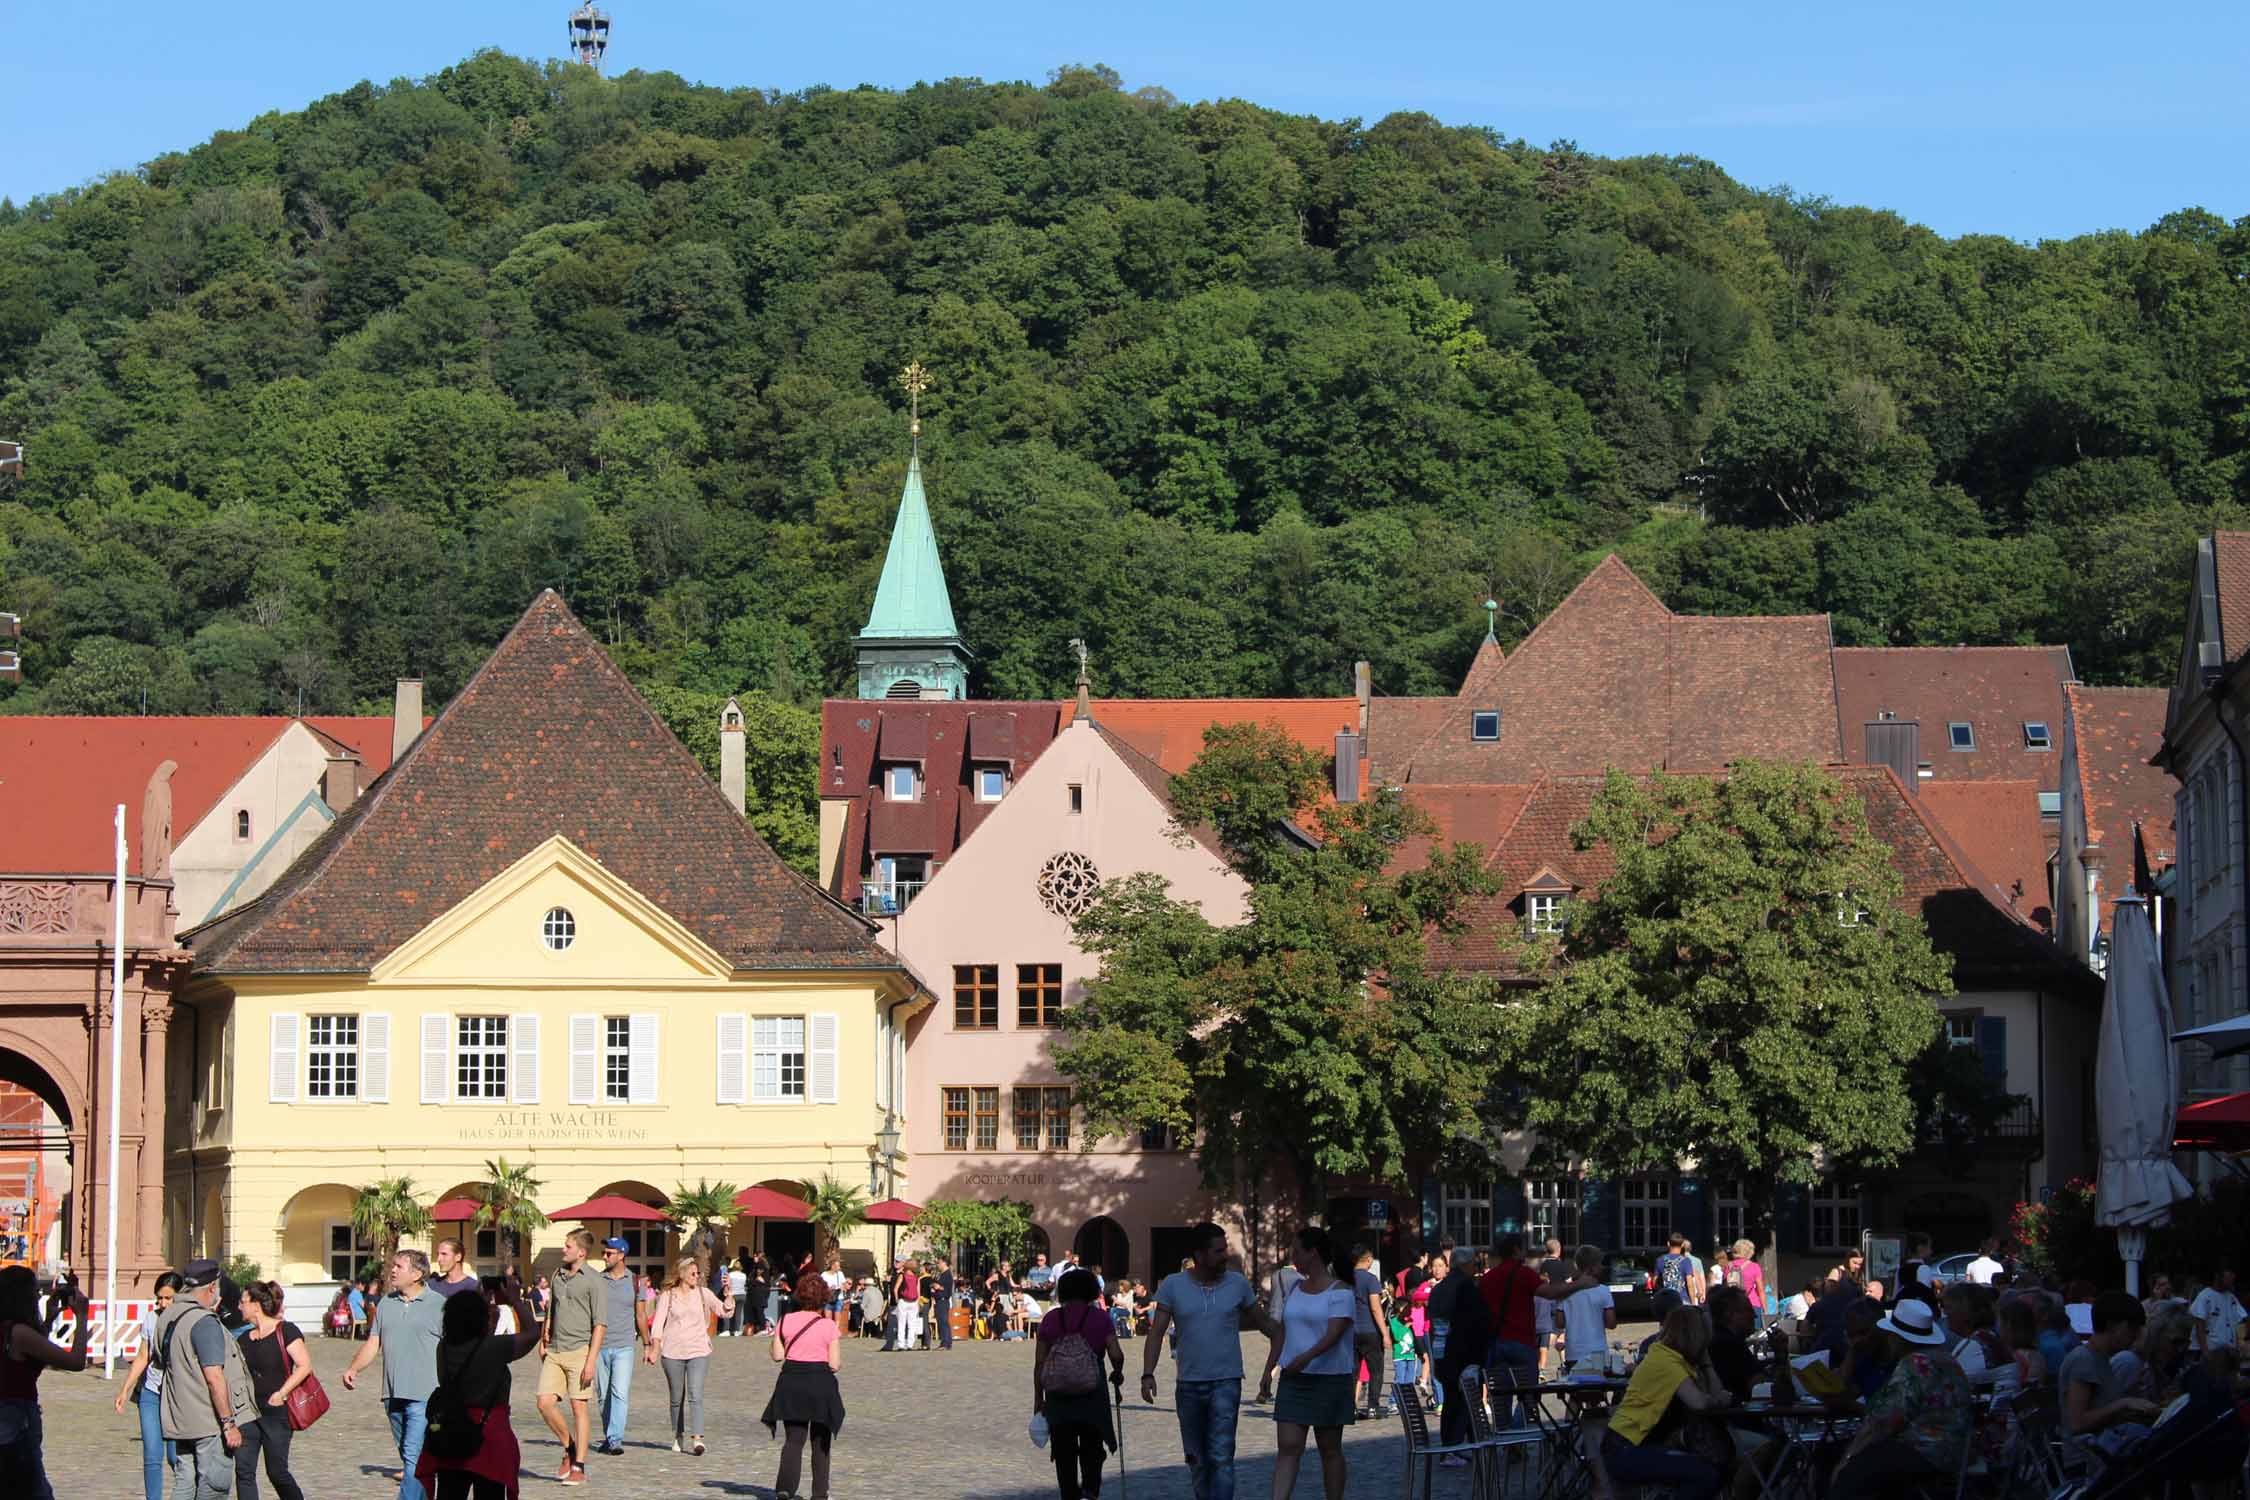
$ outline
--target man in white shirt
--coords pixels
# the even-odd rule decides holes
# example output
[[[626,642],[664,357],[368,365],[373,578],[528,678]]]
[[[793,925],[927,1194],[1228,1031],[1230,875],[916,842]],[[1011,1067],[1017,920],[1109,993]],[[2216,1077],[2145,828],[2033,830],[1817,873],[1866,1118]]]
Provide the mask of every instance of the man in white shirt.
[[[1964,1272],[1966,1279],[1973,1284],[1988,1286],[2005,1269],[2003,1264],[1997,1257],[1999,1242],[1996,1238],[1988,1237],[1982,1242],[1979,1255],[1969,1263]]]
[[[2236,1273],[2230,1266],[2222,1266],[2190,1305],[2189,1312],[2196,1320],[2195,1347],[2200,1352],[2215,1348],[2231,1347],[2236,1343],[2247,1314],[2235,1291]]]

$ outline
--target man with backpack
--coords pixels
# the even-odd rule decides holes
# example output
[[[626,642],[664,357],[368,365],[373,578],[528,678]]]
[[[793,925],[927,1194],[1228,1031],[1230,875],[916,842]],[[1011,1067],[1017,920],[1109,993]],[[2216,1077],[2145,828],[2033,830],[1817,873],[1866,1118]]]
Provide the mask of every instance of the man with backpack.
[[[225,1331],[213,1311],[218,1299],[219,1265],[214,1259],[197,1259],[182,1269],[182,1292],[157,1321],[157,1363],[163,1374],[160,1417],[163,1436],[177,1443],[178,1461],[173,1487],[174,1500],[225,1500],[234,1493],[236,1482],[234,1454],[243,1443],[241,1428],[259,1418],[252,1381],[239,1343]]]

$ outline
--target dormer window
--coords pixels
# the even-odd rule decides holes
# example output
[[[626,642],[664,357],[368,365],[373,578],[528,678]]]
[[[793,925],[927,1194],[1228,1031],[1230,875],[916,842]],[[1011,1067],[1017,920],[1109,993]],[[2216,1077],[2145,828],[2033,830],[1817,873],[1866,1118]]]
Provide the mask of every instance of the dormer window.
[[[988,803],[1000,801],[1007,791],[1008,779],[1007,767],[1002,766],[979,766],[974,771],[976,801]]]
[[[1962,752],[1974,751],[1976,747],[1974,731],[1971,723],[1964,721],[1953,721],[1948,724],[1949,745],[1952,750]]]
[[[252,836],[252,824],[251,813],[246,809],[238,809],[235,813],[235,825],[234,838],[240,842],[248,842]]]
[[[1479,710],[1471,713],[1471,737],[1473,741],[1492,742],[1500,739],[1501,715],[1498,710]]]
[[[886,800],[909,802],[918,800],[919,784],[919,771],[914,765],[899,764],[886,767],[884,773]]]
[[[1557,936],[1563,932],[1563,918],[1562,909],[1565,898],[1562,893],[1542,892],[1527,893],[1525,901],[1525,923],[1527,932],[1534,936]]]
[[[2023,725],[2025,748],[2031,751],[2047,751],[2053,748],[2049,724],[2043,721],[2025,721]]]

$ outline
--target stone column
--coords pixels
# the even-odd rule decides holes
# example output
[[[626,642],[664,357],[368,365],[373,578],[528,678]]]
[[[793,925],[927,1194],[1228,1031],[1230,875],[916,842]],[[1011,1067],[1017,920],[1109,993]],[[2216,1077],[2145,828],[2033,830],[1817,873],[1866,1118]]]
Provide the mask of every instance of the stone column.
[[[144,994],[142,1002],[142,1083],[140,1164],[135,1243],[136,1259],[143,1267],[161,1263],[165,1178],[165,1146],[168,1026],[173,1012],[162,995]]]
[[[106,961],[85,1021],[89,1033],[88,1096],[83,1128],[84,1148],[73,1156],[73,1191],[75,1202],[73,1241],[68,1258],[84,1289],[100,1287],[106,1264],[106,1186],[108,1179],[107,1143],[109,1127],[109,1035],[115,1020],[115,999],[109,992]]]

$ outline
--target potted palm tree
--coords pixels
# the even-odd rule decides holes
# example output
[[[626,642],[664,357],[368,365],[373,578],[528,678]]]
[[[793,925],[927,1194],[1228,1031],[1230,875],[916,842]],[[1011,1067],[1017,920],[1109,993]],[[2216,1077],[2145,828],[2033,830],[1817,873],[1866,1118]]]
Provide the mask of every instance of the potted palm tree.
[[[680,1183],[664,1206],[664,1213],[688,1229],[682,1248],[696,1257],[706,1287],[712,1287],[716,1254],[725,1237],[724,1232],[740,1214],[735,1204],[736,1186],[731,1183],[710,1184],[706,1179],[700,1179],[692,1189]]]
[[[379,1180],[362,1189],[353,1204],[352,1221],[355,1233],[379,1248],[378,1290],[387,1290],[390,1265],[402,1238],[427,1234],[432,1222],[426,1207],[416,1199],[411,1178],[403,1175]]]
[[[485,1162],[485,1182],[472,1193],[481,1203],[474,1220],[475,1228],[496,1230],[502,1237],[505,1264],[515,1269],[520,1280],[528,1286],[530,1279],[525,1253],[532,1233],[548,1225],[548,1218],[534,1202],[543,1185],[526,1164],[509,1164],[504,1157]]]

